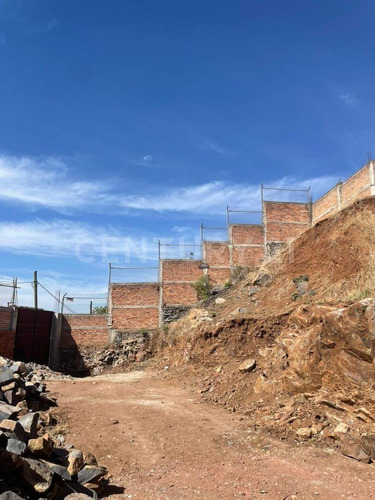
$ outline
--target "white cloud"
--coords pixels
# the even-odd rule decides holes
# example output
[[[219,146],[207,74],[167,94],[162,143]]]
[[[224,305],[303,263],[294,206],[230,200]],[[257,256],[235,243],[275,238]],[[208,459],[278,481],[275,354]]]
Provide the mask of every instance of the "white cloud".
[[[22,203],[26,205],[48,207],[59,211],[82,208],[102,203],[107,195],[103,191],[103,184],[91,181],[83,181],[79,182],[71,180],[67,165],[58,158],[50,157],[41,160],[25,157],[15,157],[0,155],[0,199],[5,201]]]
[[[222,147],[216,143],[212,141],[207,140],[203,142],[207,148],[221,155],[223,155],[227,153],[229,151],[227,151]]]
[[[0,250],[23,255],[53,256],[75,258],[83,263],[89,264],[98,261],[106,264],[110,261],[115,262],[129,262],[137,259],[143,262],[154,261],[157,257],[157,245],[152,237],[142,237],[132,236],[127,233],[122,233],[118,228],[110,227],[105,228],[63,219],[57,219],[50,221],[35,219],[27,222],[0,222]]]
[[[118,192],[118,184],[87,180],[78,181],[73,179],[74,173],[61,159],[51,157],[40,160],[26,157],[19,158],[2,155],[0,159],[0,200],[24,205],[29,208],[48,208],[63,213],[85,210],[92,213],[119,213],[131,210],[164,212],[165,211],[186,212],[202,215],[224,215],[226,205],[233,205],[255,210],[260,209],[260,194],[259,185],[240,183],[231,183],[215,180],[202,184],[161,189],[158,185],[154,191],[147,195],[137,194],[122,193]],[[315,198],[328,189],[338,180],[328,176],[323,176],[303,181],[290,177],[285,177],[270,184],[276,187],[302,188],[311,184]]]
[[[143,158],[144,161],[147,162],[151,162],[153,159],[152,155],[145,155]]]
[[[160,195],[140,196],[124,196],[119,202],[121,207],[129,209],[164,211],[176,211],[191,212],[203,215],[223,215],[227,205],[245,208],[251,210],[260,210],[260,189],[259,185],[243,184],[234,184],[217,181],[212,181],[201,185],[186,187],[173,188]],[[290,177],[286,177],[268,184],[269,187],[273,187],[297,189],[307,189],[310,185],[316,197],[332,187],[337,181],[335,177],[323,176],[302,181]],[[272,192],[274,198],[293,199],[293,194]],[[306,195],[300,195],[300,200],[305,199]]]
[[[358,98],[352,93],[348,92],[350,93],[344,93],[339,95],[338,98],[348,107],[352,109],[357,108],[360,102]]]

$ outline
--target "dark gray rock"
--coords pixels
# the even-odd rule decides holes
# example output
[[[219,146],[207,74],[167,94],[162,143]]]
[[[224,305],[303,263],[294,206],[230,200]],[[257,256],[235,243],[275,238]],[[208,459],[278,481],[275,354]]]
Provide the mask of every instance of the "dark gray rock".
[[[9,438],[7,444],[6,450],[11,453],[13,453],[19,455],[23,455],[25,452],[27,447],[26,443],[23,442],[15,438]]]
[[[256,286],[263,287],[267,287],[271,285],[272,281],[272,277],[269,275],[265,273],[262,273],[258,275],[258,277],[254,280],[253,285]]]
[[[15,373],[19,373],[19,374],[24,376],[25,375],[28,373],[28,368],[27,370],[26,364],[21,361],[17,361],[19,362],[15,362],[10,366],[10,370],[14,372]]]
[[[189,306],[166,306],[164,307],[163,308],[163,324],[165,324],[170,323],[176,321],[189,312],[190,308]]]
[[[62,499],[67,500],[68,498],[72,500],[82,500],[87,498],[90,499],[98,500],[98,496],[96,492],[76,482],[64,481],[59,490],[58,495],[58,500]]]
[[[52,471],[63,479],[69,481],[71,481],[72,478],[68,472],[67,467],[57,464],[43,460],[41,460],[45,463],[46,463],[51,470]]]
[[[4,420],[5,419],[11,419],[17,415],[20,411],[20,409],[6,403],[2,401],[0,401],[0,421]]]
[[[1,371],[0,372],[0,385],[6,384],[15,380],[14,373],[12,370],[8,369]]]
[[[27,434],[21,425],[17,422],[13,420],[3,420],[0,424],[0,430],[4,433],[5,433],[8,438],[13,438],[21,441],[27,444],[28,438]]]
[[[94,466],[86,466],[81,470],[80,470],[77,477],[78,477],[78,482],[83,485],[89,483],[94,482],[102,477],[107,473],[106,469],[100,467]]]
[[[18,422],[22,427],[24,430],[28,435],[28,437],[33,439],[38,436],[37,435],[37,429],[39,418],[39,413],[37,412],[31,412],[19,418]]]
[[[0,495],[0,500],[25,500],[24,497],[19,496],[19,495],[11,491],[7,491],[1,494]]]

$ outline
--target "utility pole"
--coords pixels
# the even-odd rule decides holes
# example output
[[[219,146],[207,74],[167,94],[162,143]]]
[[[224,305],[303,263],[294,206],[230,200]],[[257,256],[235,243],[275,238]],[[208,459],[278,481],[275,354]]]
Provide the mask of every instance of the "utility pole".
[[[37,275],[37,271],[34,271],[34,278],[33,282],[34,292],[34,308],[37,309],[38,309],[38,284]]]

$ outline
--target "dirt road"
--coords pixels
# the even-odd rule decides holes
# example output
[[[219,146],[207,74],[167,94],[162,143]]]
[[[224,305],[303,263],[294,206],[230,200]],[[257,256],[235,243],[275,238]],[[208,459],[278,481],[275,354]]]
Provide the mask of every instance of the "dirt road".
[[[72,381],[68,380],[48,382],[48,387],[58,398],[61,411],[67,416],[70,430],[66,439],[77,447],[94,453],[100,463],[109,469],[111,486],[108,495],[112,500],[125,498],[142,499],[230,499],[241,498],[282,500],[293,494],[299,499],[364,499],[375,498],[375,466],[365,465],[328,450],[318,450],[304,446],[293,446],[262,437],[247,428],[246,420],[239,415],[229,413],[221,407],[207,404],[177,381],[168,379],[159,374],[146,372],[133,373],[109,375]]]

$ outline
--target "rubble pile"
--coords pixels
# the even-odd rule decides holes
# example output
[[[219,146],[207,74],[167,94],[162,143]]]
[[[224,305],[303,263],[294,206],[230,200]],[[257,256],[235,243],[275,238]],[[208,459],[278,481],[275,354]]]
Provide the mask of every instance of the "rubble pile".
[[[149,334],[146,332],[143,334],[130,334],[119,342],[116,342],[103,351],[85,352],[81,352],[83,360],[91,375],[97,375],[116,368],[121,369],[125,368],[135,361],[140,362],[144,361],[151,356],[151,351],[145,346],[149,338]]]
[[[36,371],[32,370],[30,365],[20,362],[15,362],[0,357],[0,500],[39,499],[46,498],[51,499],[78,498],[75,494],[81,494],[80,498],[96,498],[100,481],[106,474],[106,469],[98,466],[95,458],[91,453],[86,454],[65,443],[65,439],[60,434],[55,440],[51,437],[54,421],[50,408],[57,405],[55,400],[48,395],[43,379],[54,376],[52,371],[45,367],[36,366]]]

